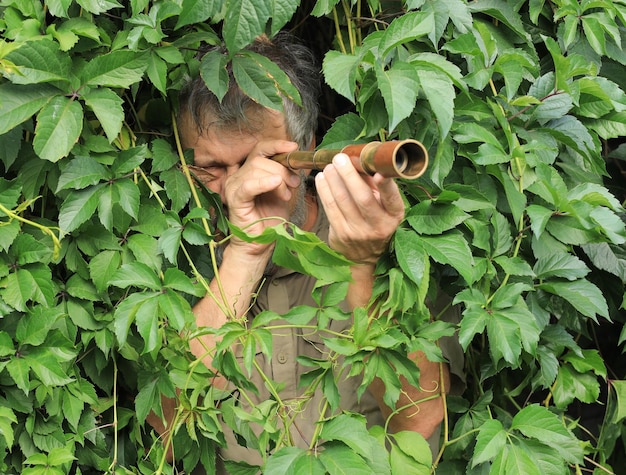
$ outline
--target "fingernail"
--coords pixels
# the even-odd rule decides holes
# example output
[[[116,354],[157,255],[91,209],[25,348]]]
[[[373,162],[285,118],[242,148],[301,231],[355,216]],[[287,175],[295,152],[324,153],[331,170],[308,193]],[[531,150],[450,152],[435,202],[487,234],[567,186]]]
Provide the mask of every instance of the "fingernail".
[[[337,166],[341,167],[346,165],[349,159],[347,155],[342,153],[338,153],[340,154],[335,155],[333,159],[333,163]]]

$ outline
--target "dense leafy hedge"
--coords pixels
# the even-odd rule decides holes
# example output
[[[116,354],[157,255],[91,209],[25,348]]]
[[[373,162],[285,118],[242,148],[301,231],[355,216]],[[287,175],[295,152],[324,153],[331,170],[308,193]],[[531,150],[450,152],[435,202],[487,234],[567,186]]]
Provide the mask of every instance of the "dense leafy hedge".
[[[435,340],[453,329],[429,317],[422,301],[439,285],[464,308],[458,337],[466,350],[468,385],[464,398],[448,398],[441,450],[431,470],[429,446],[416,434],[386,435],[383,427],[367,432],[359,416],[343,414],[324,422],[313,452],[279,445],[264,467],[265,473],[339,473],[348,466],[360,473],[507,473],[514,474],[617,473],[625,466],[626,369],[622,355],[626,256],[622,204],[607,187],[607,166],[626,158],[621,139],[626,135],[625,2],[602,0],[492,0],[320,1],[299,3],[285,0],[4,0],[0,7],[0,163],[0,403],[0,472],[9,474],[172,473],[163,447],[171,447],[186,471],[201,463],[212,467],[214,446],[222,442],[218,413],[252,445],[263,450],[279,441],[285,410],[279,397],[250,414],[242,414],[210,386],[210,373],[185,352],[196,331],[189,303],[205,293],[216,242],[206,218],[216,198],[193,185],[171,115],[184,79],[199,72],[218,95],[224,89],[223,61],[233,60],[239,85],[259,102],[280,109],[279,94],[290,86],[272,67],[241,51],[256,35],[291,28],[320,52],[331,103],[348,104],[347,110],[325,110],[334,120],[321,145],[335,147],[352,141],[409,137],[421,140],[430,151],[431,163],[425,178],[403,184],[409,212],[383,262],[370,315],[357,311],[351,333],[327,336],[328,346],[371,378],[376,374],[386,382],[388,402],[398,399],[398,373],[415,379],[415,369],[404,355],[415,348],[437,358]],[[278,240],[278,260],[318,277],[328,290],[316,294],[320,308],[299,308],[284,317],[290,325],[305,326],[316,314],[321,326],[331,318],[344,318],[333,306],[344,294],[348,264],[309,234],[276,229],[261,238]],[[216,363],[243,391],[250,390],[246,372],[254,370],[251,356],[237,366],[226,344],[238,339],[252,356],[256,350],[272,353],[267,325],[280,316],[266,313],[249,328],[237,320],[224,327]],[[161,394],[178,400],[175,428],[162,442],[144,421],[150,411],[161,413]],[[322,384],[330,407],[337,407],[335,364],[314,360],[306,385]],[[224,42],[230,56],[197,58],[199,48]],[[265,431],[258,438],[244,428],[249,420],[262,421]],[[255,473],[254,468],[240,466],[235,473]]]

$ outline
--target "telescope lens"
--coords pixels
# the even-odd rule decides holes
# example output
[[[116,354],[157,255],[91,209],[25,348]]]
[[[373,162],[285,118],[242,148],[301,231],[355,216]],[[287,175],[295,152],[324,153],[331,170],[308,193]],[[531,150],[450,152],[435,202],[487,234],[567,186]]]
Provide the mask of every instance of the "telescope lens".
[[[409,163],[409,158],[407,153],[404,149],[400,148],[397,152],[395,156],[395,165],[397,172],[404,173],[408,167]]]

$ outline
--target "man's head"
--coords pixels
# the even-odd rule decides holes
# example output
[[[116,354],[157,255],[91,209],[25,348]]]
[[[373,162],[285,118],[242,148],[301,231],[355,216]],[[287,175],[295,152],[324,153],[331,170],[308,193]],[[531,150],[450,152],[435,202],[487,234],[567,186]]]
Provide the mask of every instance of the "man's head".
[[[314,148],[317,123],[319,87],[319,70],[312,54],[308,49],[297,43],[288,34],[280,34],[272,40],[263,37],[256,40],[248,49],[264,56],[276,63],[287,75],[300,94],[302,106],[297,105],[287,98],[283,98],[283,113],[265,108],[244,94],[237,85],[231,67],[227,68],[229,75],[229,89],[221,102],[208,88],[201,77],[195,78],[181,91],[179,118],[178,122],[183,148],[194,148],[194,164],[204,171],[202,179],[207,187],[221,196],[227,214],[229,214],[229,178],[233,177],[254,150],[257,155],[263,141],[270,141],[273,147],[287,147],[293,150],[295,141],[300,149]],[[301,172],[300,186],[292,184],[293,189],[288,211],[288,220],[301,227],[309,217],[306,199],[306,186],[303,179],[305,172]],[[279,166],[286,174],[286,170],[273,161],[273,166]],[[275,154],[289,150],[278,150]]]
[[[288,139],[298,143],[300,149],[305,150],[310,149],[314,145],[318,114],[318,99],[320,92],[320,73],[318,65],[312,52],[287,33],[280,33],[273,38],[259,37],[245,49],[266,56],[283,70],[300,93],[302,103],[301,107],[287,98],[283,99],[284,116]],[[237,85],[229,64],[227,68],[229,76],[229,89],[221,102],[206,86],[202,77],[196,77],[181,91],[179,115],[182,127],[194,127],[199,135],[204,135],[208,128],[212,127],[223,130],[253,132],[263,125],[267,109],[243,93]]]

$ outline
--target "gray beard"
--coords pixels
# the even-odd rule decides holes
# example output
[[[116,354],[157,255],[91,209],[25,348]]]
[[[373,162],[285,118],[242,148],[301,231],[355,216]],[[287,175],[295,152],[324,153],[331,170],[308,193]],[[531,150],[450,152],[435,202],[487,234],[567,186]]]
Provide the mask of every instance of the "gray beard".
[[[306,195],[307,191],[306,178],[301,176],[302,181],[299,187],[295,191],[297,194],[294,208],[289,218],[289,222],[299,227],[303,226],[307,217],[307,208]],[[278,267],[273,260],[273,253],[264,270],[263,275],[267,276],[271,276],[277,271]],[[218,269],[222,265],[225,246],[217,246],[215,249],[215,256]],[[216,229],[217,217],[212,218],[213,229]],[[290,227],[287,231],[291,233]]]

